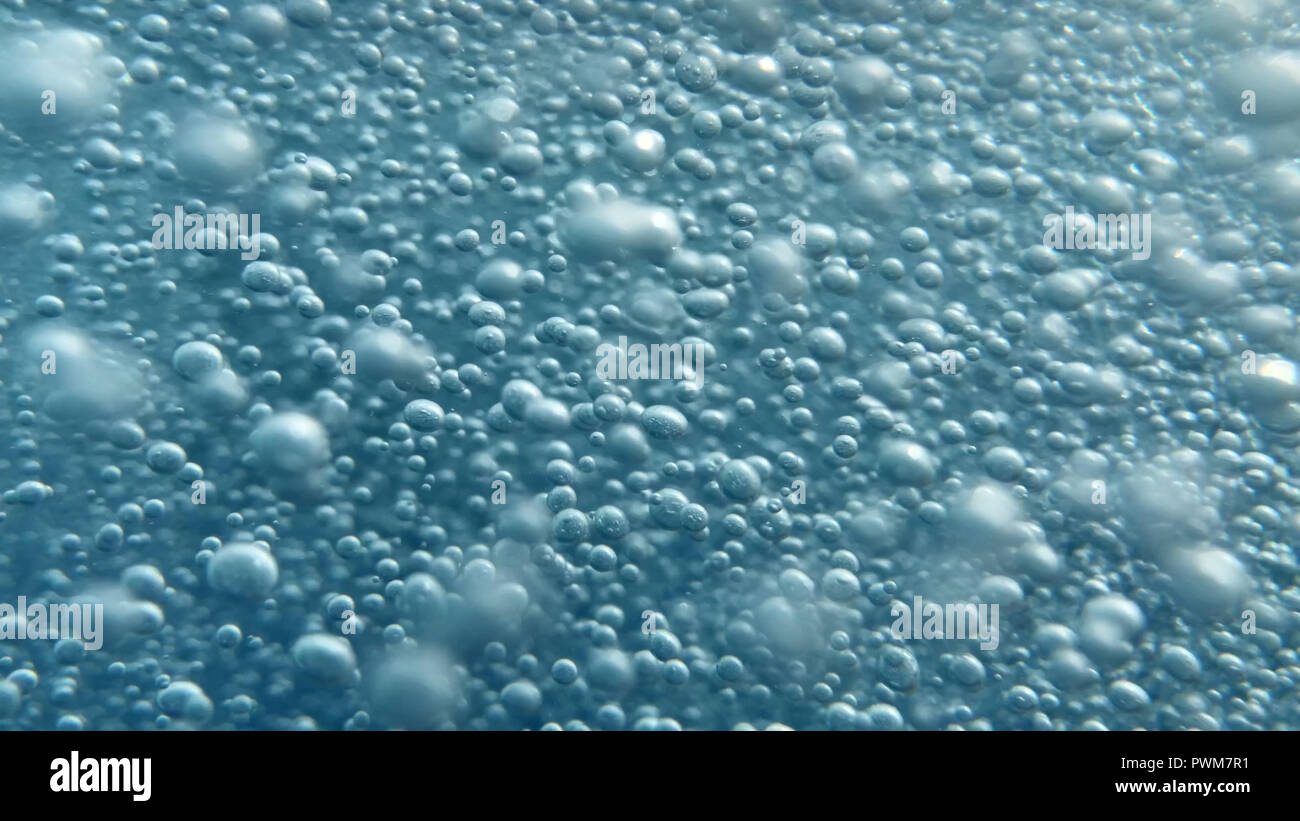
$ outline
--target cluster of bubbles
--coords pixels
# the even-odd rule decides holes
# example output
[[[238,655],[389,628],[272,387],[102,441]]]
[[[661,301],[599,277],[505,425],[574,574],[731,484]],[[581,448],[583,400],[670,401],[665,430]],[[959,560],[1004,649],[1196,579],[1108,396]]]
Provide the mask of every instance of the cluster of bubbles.
[[[1139,5],[931,0],[417,0],[249,2],[124,0],[0,8],[0,436],[0,600],[102,603],[105,642],[0,640],[0,729],[1239,729],[1300,727],[1300,480],[1300,358],[1295,314],[1300,254],[1300,14],[1287,0],[1159,0]],[[1043,217],[1067,210],[1151,215],[1150,253],[1048,247]],[[894,604],[913,600],[998,606],[1000,641],[899,639]],[[698,352],[704,370],[690,379],[610,379],[597,371],[601,349],[623,338]],[[192,247],[158,246],[155,216],[205,216]],[[252,221],[256,260],[227,245],[212,216]]]

